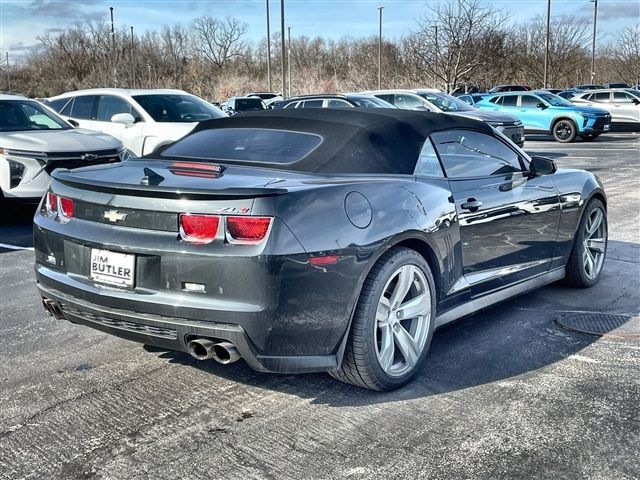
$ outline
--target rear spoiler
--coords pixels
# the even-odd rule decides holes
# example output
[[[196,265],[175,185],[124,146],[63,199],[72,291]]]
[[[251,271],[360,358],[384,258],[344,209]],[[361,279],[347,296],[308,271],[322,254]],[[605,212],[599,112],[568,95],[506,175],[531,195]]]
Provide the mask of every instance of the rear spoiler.
[[[121,194],[142,197],[181,199],[209,199],[213,200],[249,198],[286,194],[288,190],[281,188],[236,188],[214,189],[197,189],[166,187],[155,185],[135,185],[103,181],[92,179],[79,179],[73,176],[68,169],[57,169],[51,175],[55,180],[65,185],[82,189],[114,194]]]

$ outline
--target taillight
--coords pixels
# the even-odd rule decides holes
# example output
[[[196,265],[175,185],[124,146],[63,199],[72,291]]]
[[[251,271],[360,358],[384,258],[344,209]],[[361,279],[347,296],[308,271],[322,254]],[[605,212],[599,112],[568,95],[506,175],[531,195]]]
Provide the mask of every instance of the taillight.
[[[66,217],[68,219],[72,218],[74,213],[74,203],[72,199],[67,198],[63,197],[59,197],[59,212],[62,217]]]
[[[188,214],[179,214],[180,234],[182,240],[190,243],[201,244],[206,244],[213,241],[217,234],[220,221],[220,217],[216,215]]]
[[[227,235],[229,243],[258,244],[266,237],[273,218],[269,217],[237,216],[228,216],[226,220]]]
[[[52,192],[48,192],[46,198],[46,208],[48,213],[50,214],[54,214],[57,212],[58,206],[58,196]]]

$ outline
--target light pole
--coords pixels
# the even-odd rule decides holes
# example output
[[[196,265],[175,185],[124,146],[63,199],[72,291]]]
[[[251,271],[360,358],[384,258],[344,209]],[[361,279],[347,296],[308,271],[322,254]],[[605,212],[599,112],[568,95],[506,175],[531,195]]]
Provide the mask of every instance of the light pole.
[[[272,93],[271,63],[271,59],[270,36],[270,25],[269,4],[269,0],[266,0],[266,24],[267,46],[267,65],[268,87],[268,91]]]
[[[131,40],[130,48],[131,58],[130,56],[131,70],[131,88],[135,88],[135,55],[134,48],[135,50],[134,35],[134,28],[132,25],[130,28],[130,42]]]
[[[551,4],[551,0],[547,0],[547,8],[546,31],[545,46],[544,67],[544,71],[543,88],[548,88],[548,69],[549,59],[550,37],[550,22]]]
[[[291,91],[291,84],[292,86],[291,77],[291,26],[287,28],[288,31],[287,50],[287,54],[288,86],[288,95],[290,98],[292,94]]]
[[[286,82],[285,75],[286,71],[285,52],[285,19],[284,0],[281,0],[281,62],[282,88],[283,99],[287,98],[286,97]]]
[[[597,20],[598,0],[591,0],[594,4],[593,30],[592,47],[591,70],[591,83],[593,83],[595,74],[595,52],[596,44]]]
[[[111,33],[112,54],[113,70],[113,78],[114,86],[117,85],[116,70],[116,54],[115,41],[114,18],[114,7],[110,7]]]
[[[382,76],[381,72],[382,50],[382,27],[383,11],[384,7],[382,6],[378,8],[379,14],[379,27],[378,50],[378,90],[382,89],[381,88],[381,80]]]
[[[10,74],[10,70],[8,50],[5,53],[6,62],[7,76],[7,88],[8,92],[11,92]]]
[[[434,37],[435,42],[434,69],[434,74],[435,72],[434,79],[434,87],[438,88],[437,87],[438,67],[438,57],[439,53],[438,42],[438,26],[436,25],[434,26],[435,34],[435,39]]]

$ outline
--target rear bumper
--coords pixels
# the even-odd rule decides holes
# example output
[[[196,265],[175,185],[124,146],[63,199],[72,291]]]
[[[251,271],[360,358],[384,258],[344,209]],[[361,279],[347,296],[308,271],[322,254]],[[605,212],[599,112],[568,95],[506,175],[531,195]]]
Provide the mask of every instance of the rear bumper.
[[[196,320],[123,310],[95,304],[78,298],[43,284],[43,276],[41,270],[38,275],[39,281],[37,287],[42,298],[52,305],[58,319],[84,325],[118,337],[175,351],[188,352],[187,344],[192,338],[205,337],[233,343],[247,364],[257,371],[280,373],[302,373],[335,370],[338,366],[338,354],[329,355],[293,356],[269,356],[258,352],[241,325]]]
[[[498,130],[517,145],[522,148],[525,142],[524,129],[522,125],[517,126],[515,125],[503,125],[495,127]]]

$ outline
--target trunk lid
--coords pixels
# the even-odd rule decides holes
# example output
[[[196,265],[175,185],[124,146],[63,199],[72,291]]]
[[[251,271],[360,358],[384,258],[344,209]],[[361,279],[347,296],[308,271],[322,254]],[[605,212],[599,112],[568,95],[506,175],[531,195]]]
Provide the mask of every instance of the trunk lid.
[[[55,180],[71,187],[99,192],[146,197],[173,198],[242,198],[275,195],[287,193],[287,187],[300,186],[305,179],[309,179],[308,175],[269,169],[235,166],[221,166],[209,163],[199,162],[134,159],[115,165],[108,165],[66,170],[55,170],[52,175]]]

